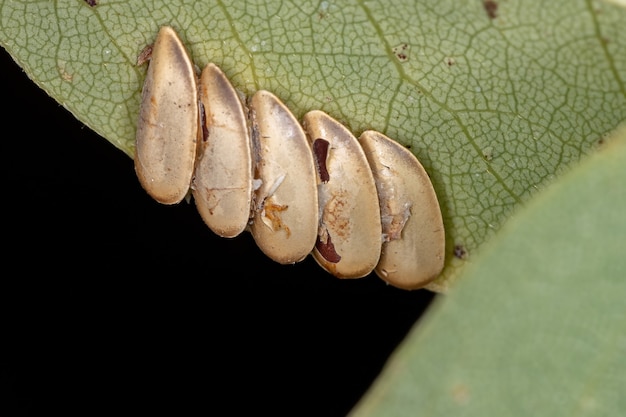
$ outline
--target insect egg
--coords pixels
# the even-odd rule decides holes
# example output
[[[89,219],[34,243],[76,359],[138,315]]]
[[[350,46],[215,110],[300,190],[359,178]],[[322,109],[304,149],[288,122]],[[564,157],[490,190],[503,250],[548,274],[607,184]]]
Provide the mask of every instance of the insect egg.
[[[139,180],[143,188],[156,200],[164,204],[174,204],[179,202],[187,195],[193,171],[198,131],[198,105],[196,79],[191,60],[181,40],[171,27],[165,26],[160,29],[152,49],[152,55],[143,87],[136,137],[135,168]]]
[[[438,276],[443,267],[445,246],[445,233],[439,204],[429,176],[417,159],[410,151],[381,133],[374,131],[365,131],[358,139],[369,161],[375,180],[380,204],[384,241],[380,260],[375,270],[380,277],[391,285],[406,289],[421,288]]]
[[[250,213],[252,186],[252,160],[246,113],[237,93],[225,75],[216,65],[209,63],[202,72],[199,91],[202,115],[201,120],[202,139],[199,143],[194,176],[191,187],[196,206],[202,218],[212,231],[223,237],[234,237],[241,233],[247,225]]]
[[[277,97],[269,92],[260,89],[249,102],[255,165],[255,177],[261,180],[261,186],[255,191],[253,217],[250,230],[259,248],[269,257],[275,261],[284,264],[298,262],[310,253],[316,241],[318,221],[318,197],[317,193],[314,161],[305,133],[295,117]]]
[[[401,145],[379,132],[367,130],[357,139],[347,128],[324,112],[316,110],[305,113],[301,125],[286,106],[272,93],[260,89],[248,100],[248,109],[221,69],[213,63],[206,64],[198,83],[191,59],[174,29],[165,25],[160,29],[154,44],[143,88],[136,135],[135,170],[142,186],[158,203],[173,204],[180,202],[191,189],[198,212],[211,230],[222,237],[234,237],[248,230],[263,253],[278,263],[289,264],[300,261],[310,254],[322,268],[339,278],[361,278],[373,271],[386,282],[398,288],[417,289],[434,280],[444,268],[445,232],[440,208],[430,178],[416,157]]]
[[[317,110],[309,112],[304,116],[303,121],[308,138],[312,145],[317,165],[318,191],[320,218],[317,242],[312,254],[316,261],[327,271],[340,278],[358,278],[369,274],[377,264],[380,256],[382,230],[379,205],[374,179],[365,155],[357,140],[348,129],[325,113]]]

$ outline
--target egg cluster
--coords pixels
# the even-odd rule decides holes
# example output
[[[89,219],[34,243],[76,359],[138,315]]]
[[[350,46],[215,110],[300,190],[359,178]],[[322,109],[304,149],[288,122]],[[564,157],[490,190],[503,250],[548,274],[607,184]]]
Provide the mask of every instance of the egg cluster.
[[[156,200],[164,204],[177,204],[191,191],[200,215],[211,230],[222,237],[234,237],[248,229],[261,250],[274,261],[285,264],[301,261],[309,254],[327,271],[340,278],[360,278],[374,271],[389,284],[406,289],[420,288],[437,277],[443,268],[445,240],[444,228],[437,198],[427,173],[411,152],[379,132],[367,130],[357,139],[347,128],[324,112],[316,110],[305,113],[301,124],[274,94],[260,89],[245,104],[219,67],[209,62],[198,79],[191,60],[181,40],[171,27],[163,26],[153,46],[143,90],[136,136],[135,169],[142,187]]]

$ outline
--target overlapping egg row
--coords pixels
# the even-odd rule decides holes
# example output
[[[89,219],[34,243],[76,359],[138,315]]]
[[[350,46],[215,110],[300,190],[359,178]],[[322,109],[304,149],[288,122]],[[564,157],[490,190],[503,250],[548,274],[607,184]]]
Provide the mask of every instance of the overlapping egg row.
[[[200,215],[211,230],[222,237],[234,237],[248,229],[260,249],[274,261],[284,264],[299,262],[309,254],[327,271],[340,278],[360,278],[374,270],[383,280],[399,288],[418,289],[435,279],[443,268],[445,244],[444,228],[437,198],[427,173],[412,153],[381,133],[371,130],[363,132],[358,139],[344,126],[324,112],[315,110],[305,114],[301,124],[274,94],[261,89],[244,104],[221,69],[210,63],[205,67],[198,81],[189,55],[175,31],[166,25],[161,28],[154,44],[142,95],[136,142],[135,167],[141,185],[156,200],[167,205],[180,202],[190,189]]]

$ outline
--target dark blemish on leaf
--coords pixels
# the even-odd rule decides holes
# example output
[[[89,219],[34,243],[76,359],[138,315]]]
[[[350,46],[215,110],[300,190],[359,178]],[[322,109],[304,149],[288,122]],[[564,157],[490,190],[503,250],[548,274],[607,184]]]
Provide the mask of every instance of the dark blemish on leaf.
[[[447,57],[445,58],[445,62],[449,68],[455,65],[456,63],[455,59],[452,57]]]
[[[598,147],[601,147],[605,145],[610,141],[612,137],[611,134],[604,134],[597,139],[596,143]]]
[[[325,1],[321,3],[320,11],[319,9],[318,14],[318,15],[319,21],[328,17],[328,6],[329,6],[328,2]]]
[[[409,53],[409,45],[406,43],[402,43],[392,48],[393,53],[400,62],[404,62],[408,61],[409,57],[408,55]]]
[[[320,176],[321,181],[325,183],[329,181],[329,173],[327,169],[326,162],[327,157],[328,153],[329,142],[323,139],[319,138],[313,142],[313,149],[319,176]]]
[[[493,147],[489,146],[490,147],[487,147],[482,150],[483,158],[487,161],[491,161],[493,158]]]
[[[86,3],[91,7],[95,7],[97,4],[97,0],[85,0]]]
[[[139,54],[137,58],[137,62],[136,65],[139,66],[143,65],[146,62],[151,58],[152,53],[153,49],[153,45],[146,45]]]
[[[483,2],[483,6],[487,14],[490,19],[495,19],[497,16],[496,11],[497,13],[498,5],[495,1],[491,0],[486,0]]]
[[[463,245],[460,244],[456,244],[454,248],[454,256],[458,258],[463,260],[466,259],[468,255],[467,251]]]
[[[327,235],[327,239],[326,242],[322,242],[320,237],[318,235],[318,239],[316,243],[316,247],[322,257],[328,261],[332,263],[337,263],[341,260],[341,256],[337,253],[331,240],[330,235]]]

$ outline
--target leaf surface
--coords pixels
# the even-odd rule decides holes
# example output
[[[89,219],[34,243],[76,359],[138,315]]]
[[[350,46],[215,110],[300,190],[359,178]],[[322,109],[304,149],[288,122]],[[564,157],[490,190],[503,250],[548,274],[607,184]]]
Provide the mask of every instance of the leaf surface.
[[[346,124],[357,135],[365,129],[376,129],[410,147],[430,174],[441,203],[447,234],[447,264],[441,279],[430,288],[445,290],[482,242],[487,241],[516,207],[529,199],[534,192],[594,148],[597,142],[626,118],[626,37],[623,32],[626,11],[612,2],[515,0],[505,1],[339,1],[301,2],[282,0],[236,2],[208,1],[49,1],[7,0],[0,2],[0,42],[38,85],[87,125],[126,153],[132,156],[141,88],[146,68],[135,64],[142,49],[153,42],[160,25],[173,25],[187,45],[198,69],[211,60],[220,66],[244,95],[264,88],[280,96],[299,119],[308,110],[321,109]]]

